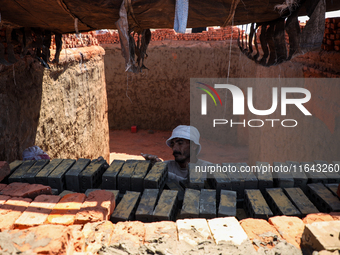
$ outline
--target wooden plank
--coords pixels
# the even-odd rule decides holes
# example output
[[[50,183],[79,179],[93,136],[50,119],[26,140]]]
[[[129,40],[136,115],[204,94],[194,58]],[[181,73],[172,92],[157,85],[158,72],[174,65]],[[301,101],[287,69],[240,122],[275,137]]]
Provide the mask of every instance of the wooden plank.
[[[198,190],[192,189],[186,189],[185,192],[182,209],[181,208],[180,214],[180,218],[184,219],[185,218],[198,218],[199,216],[199,201],[200,193],[202,193]]]
[[[273,213],[276,215],[296,216],[301,217],[302,215],[300,212],[284,194],[282,189],[280,188],[269,188],[267,189],[266,190],[266,195],[268,203]]]
[[[144,222],[152,222],[153,216],[153,212],[155,208],[158,199],[159,191],[158,189],[145,189],[142,196],[135,215],[136,215],[136,220],[138,220]]]
[[[35,183],[37,183],[45,185],[49,185],[48,182],[48,177],[51,172],[64,160],[62,159],[52,159],[49,164],[44,167],[36,176],[35,179]]]
[[[115,190],[118,189],[118,180],[117,178],[122,168],[125,163],[125,161],[121,160],[114,160],[111,164],[109,168],[103,173],[102,180],[102,188],[105,189],[111,189]]]
[[[272,175],[273,175],[274,186],[276,187],[285,188],[289,188],[294,187],[294,179],[292,175],[289,170],[289,166],[284,162],[274,162],[273,165],[273,171]]]
[[[170,221],[174,221],[175,219],[176,214],[177,210],[177,197],[178,191],[174,190],[163,190],[163,191],[160,197],[157,205],[153,213],[153,221],[162,221],[166,220]]]
[[[217,213],[216,204],[216,190],[208,189],[203,189],[201,190],[200,199],[200,217],[210,219],[216,217],[216,211]]]
[[[80,192],[79,175],[90,163],[92,161],[89,159],[79,158],[75,164],[66,172],[65,177],[66,189],[69,190],[76,192]]]
[[[120,221],[135,220],[135,212],[137,208],[139,201],[140,197],[140,193],[138,192],[134,192],[130,191],[125,193],[122,199],[118,205],[116,207],[114,211],[111,215],[110,220],[114,223],[116,223]]]
[[[73,166],[76,161],[77,160],[71,159],[64,159],[50,174],[48,177],[48,182],[50,187],[58,190],[59,193],[63,191],[65,188],[65,175],[68,170]]]
[[[306,216],[306,215],[315,213],[319,213],[319,211],[314,205],[308,198],[300,188],[284,188],[284,191],[287,196],[302,214],[302,216]]]
[[[308,190],[307,189],[307,194],[310,199],[316,206],[321,212],[325,212],[327,213],[335,211],[340,211],[340,200],[335,196],[321,183],[310,183],[312,184],[307,184]]]
[[[22,178],[29,169],[35,164],[36,160],[26,160],[28,161],[23,161],[23,163],[9,176],[8,181],[9,183],[16,182],[22,182],[23,180]]]
[[[236,206],[236,201],[237,195],[235,191],[223,190],[221,190],[220,201],[218,209],[218,217],[236,216],[237,209]]]
[[[129,161],[131,162],[127,162],[123,165],[122,169],[118,175],[118,188],[121,193],[125,193],[127,190],[131,190],[131,178],[133,174],[138,161],[132,161],[134,162]]]
[[[99,160],[94,160],[78,175],[80,186],[80,192],[85,192],[87,189],[96,188],[101,184],[102,176],[105,171],[106,160],[102,160],[98,161]]]
[[[29,169],[27,171],[24,175],[23,177],[24,181],[30,183],[30,184],[34,184],[35,182],[35,177],[50,161],[51,160],[43,159],[39,159],[41,160],[37,160],[35,164]]]
[[[265,200],[260,190],[248,189],[250,190],[245,190],[245,199],[244,204],[246,212],[249,217],[255,218],[268,219],[268,218],[273,216],[273,214]]]
[[[131,190],[134,191],[143,192],[144,180],[145,177],[148,173],[152,166],[150,161],[144,160],[140,160],[142,161],[138,161],[136,166],[134,172],[131,177]]]
[[[147,175],[144,179],[144,189],[157,189],[162,190],[165,185],[167,179],[168,173],[167,163],[163,162],[156,162]]]

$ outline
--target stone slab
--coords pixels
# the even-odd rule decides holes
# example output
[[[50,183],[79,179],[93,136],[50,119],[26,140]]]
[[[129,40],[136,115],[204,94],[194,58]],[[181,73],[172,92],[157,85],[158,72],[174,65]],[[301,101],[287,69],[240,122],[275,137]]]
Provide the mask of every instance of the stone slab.
[[[306,216],[308,214],[314,213],[318,213],[319,211],[314,205],[300,188],[285,188],[284,191],[287,196],[300,212],[301,212],[302,216]]]
[[[118,178],[117,180],[118,175],[122,169],[122,168],[125,163],[125,161],[121,160],[114,160],[106,171],[103,173],[102,178],[102,188],[105,189],[110,189],[114,190],[118,189]]]
[[[90,163],[92,161],[89,159],[79,158],[71,168],[67,171],[65,175],[65,179],[66,189],[72,191],[76,192],[80,192],[79,175]]]
[[[236,218],[234,217],[226,217],[224,218],[217,218],[208,220],[208,224],[216,244],[218,244],[224,241],[227,242],[231,242],[235,245],[240,245],[244,242],[248,240],[249,241],[248,237]]]
[[[272,211],[275,215],[279,215],[296,216],[301,217],[302,215],[301,213],[292,203],[285,195],[282,189],[280,188],[270,188],[266,189],[266,195],[268,204],[269,204]]]
[[[182,208],[180,212],[180,218],[184,219],[187,218],[199,218],[199,203],[200,193],[202,193],[198,190],[192,189],[186,189],[185,192]]]
[[[236,216],[237,208],[236,204],[237,200],[237,195],[235,191],[223,190],[221,190],[220,201],[218,209],[218,217]]]
[[[180,242],[184,242],[190,245],[195,246],[199,244],[200,243],[207,242],[214,243],[214,241],[209,227],[206,219],[186,219],[182,220],[178,220],[176,221],[178,233],[178,238]]]

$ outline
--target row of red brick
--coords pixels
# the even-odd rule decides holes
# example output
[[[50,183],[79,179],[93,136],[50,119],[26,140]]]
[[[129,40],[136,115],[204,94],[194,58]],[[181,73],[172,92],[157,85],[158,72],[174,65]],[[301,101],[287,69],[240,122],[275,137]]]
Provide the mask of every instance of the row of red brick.
[[[322,49],[329,51],[335,50],[336,51],[340,51],[340,18],[327,18],[325,22],[325,30],[324,37],[322,45]]]

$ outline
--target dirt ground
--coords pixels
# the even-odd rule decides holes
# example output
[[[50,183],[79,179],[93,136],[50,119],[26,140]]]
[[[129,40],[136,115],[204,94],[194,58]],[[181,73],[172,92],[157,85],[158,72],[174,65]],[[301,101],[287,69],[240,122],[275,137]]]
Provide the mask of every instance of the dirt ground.
[[[171,131],[143,130],[139,130],[135,133],[133,133],[129,130],[110,130],[110,163],[115,159],[144,159],[140,155],[143,153],[153,154],[164,160],[169,160],[173,159],[172,152],[170,148],[166,146],[166,141],[171,135]],[[237,147],[230,145],[224,145],[204,139],[199,140],[202,148],[199,157],[200,159],[207,160],[213,163],[234,162],[248,162],[248,147]],[[224,152],[223,155],[215,155],[214,152],[217,149]]]

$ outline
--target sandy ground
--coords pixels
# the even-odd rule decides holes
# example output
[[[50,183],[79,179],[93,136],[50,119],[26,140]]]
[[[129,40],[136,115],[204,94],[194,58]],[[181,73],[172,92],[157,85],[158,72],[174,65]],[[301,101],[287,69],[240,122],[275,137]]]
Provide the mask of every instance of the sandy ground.
[[[171,135],[171,131],[143,130],[139,130],[135,133],[133,133],[129,130],[110,130],[110,163],[115,159],[144,159],[140,155],[143,153],[153,154],[164,160],[169,160],[173,159],[172,152],[165,142]],[[248,162],[248,147],[237,147],[230,145],[225,145],[203,139],[200,140],[202,148],[198,158],[215,163],[232,162]],[[216,150],[223,151],[223,155],[214,155]]]

